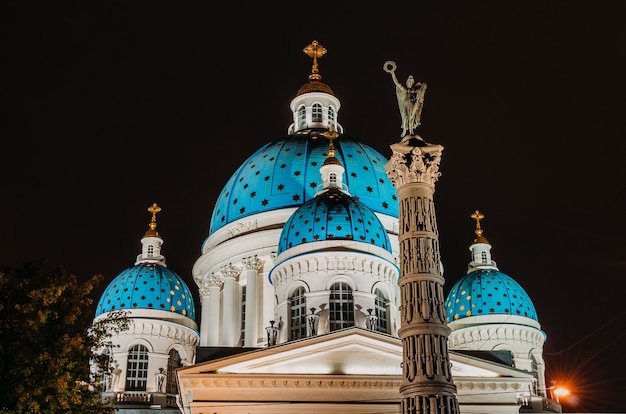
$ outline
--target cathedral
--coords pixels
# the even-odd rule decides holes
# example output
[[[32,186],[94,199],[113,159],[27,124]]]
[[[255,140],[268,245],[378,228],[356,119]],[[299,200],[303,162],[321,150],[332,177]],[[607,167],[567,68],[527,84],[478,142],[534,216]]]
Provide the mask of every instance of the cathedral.
[[[416,134],[427,85],[408,79],[405,86],[395,78],[395,62],[386,62],[383,69],[393,77],[402,118],[402,137],[386,156],[349,134],[339,120],[341,103],[329,85],[323,82],[318,60],[327,52],[316,40],[302,50],[312,59],[311,72],[290,103],[292,121],[287,130],[252,153],[224,184],[212,212],[208,233],[192,271],[195,286],[188,286],[179,275],[167,267],[157,223],[161,209],[156,202],[148,208],[151,218],[134,265],[121,272],[105,289],[96,307],[95,322],[120,309],[129,313],[130,329],[113,336],[106,369],[93,373],[102,378],[102,398],[114,402],[121,413],[155,412],[195,414],[284,413],[533,413],[562,412],[547,390],[543,346],[546,339],[531,299],[520,284],[499,269],[493,257],[479,210],[467,217],[475,223],[475,234],[467,234],[469,254],[467,273],[442,296],[443,266],[439,258],[437,223],[432,198],[443,148]],[[196,316],[192,291],[196,288],[201,302]],[[406,190],[414,182],[426,190]]]

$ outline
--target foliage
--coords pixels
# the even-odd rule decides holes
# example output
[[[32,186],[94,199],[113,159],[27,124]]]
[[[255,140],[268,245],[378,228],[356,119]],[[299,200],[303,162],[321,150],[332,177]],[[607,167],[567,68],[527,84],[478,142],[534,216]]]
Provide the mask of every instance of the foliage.
[[[100,358],[95,352],[108,345],[111,331],[127,329],[128,320],[123,313],[114,314],[108,319],[92,326],[93,318],[93,300],[90,296],[103,279],[102,275],[95,275],[81,284],[74,275],[69,274],[62,268],[44,271],[44,261],[23,264],[19,267],[0,269],[0,385],[0,408],[17,412],[88,412],[111,413],[115,410],[108,404],[102,403],[98,390],[98,377],[90,374],[90,361]]]

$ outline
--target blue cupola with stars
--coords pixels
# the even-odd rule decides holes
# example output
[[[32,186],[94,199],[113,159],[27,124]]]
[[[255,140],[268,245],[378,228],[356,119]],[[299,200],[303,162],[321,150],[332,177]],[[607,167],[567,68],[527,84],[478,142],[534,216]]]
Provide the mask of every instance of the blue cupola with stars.
[[[469,264],[467,274],[454,284],[445,301],[446,309],[446,320],[448,324],[460,322],[464,324],[478,322],[477,318],[484,317],[490,317],[500,323],[520,323],[534,326],[538,324],[538,317],[534,306],[529,296],[519,283],[499,270],[495,262],[491,257],[491,245],[484,236],[480,224],[484,216],[477,210],[471,216],[476,222],[475,238],[470,248],[472,259]]]
[[[135,311],[144,310],[163,311],[162,317],[169,319],[166,313],[174,314],[191,319],[191,325],[195,325],[195,309],[192,295],[188,287],[181,277],[166,266],[164,257],[161,253],[162,240],[156,229],[156,214],[162,210],[156,203],[147,210],[153,215],[148,229],[141,240],[142,246],[142,252],[138,255],[134,266],[122,271],[108,286],[102,295],[96,309],[96,317],[111,311]]]
[[[321,81],[317,59],[327,52],[319,43],[314,42],[303,50],[313,61],[312,71],[307,82],[297,92],[290,105],[294,120],[288,128],[288,135],[268,142],[250,156],[232,175],[218,196],[211,218],[208,238],[222,229],[226,229],[234,223],[250,220],[262,214],[297,208],[315,197],[321,185],[319,172],[328,155],[327,140],[319,138],[323,132],[331,129],[341,134],[341,139],[335,143],[335,156],[347,171],[344,181],[353,196],[376,213],[398,219],[398,201],[396,190],[386,173],[384,166],[388,159],[375,149],[344,134],[338,116],[341,103],[329,86]]]
[[[343,182],[343,175],[345,170],[336,156],[334,140],[340,136],[332,129],[319,135],[320,142],[324,137],[329,139],[327,157],[318,172],[321,176],[322,185],[318,186],[316,196],[302,205],[289,219],[285,224],[281,233],[278,249],[278,255],[287,250],[306,243],[321,242],[332,240],[340,240],[364,243],[378,247],[391,253],[391,244],[386,230],[373,211],[366,204],[351,196],[347,187]]]

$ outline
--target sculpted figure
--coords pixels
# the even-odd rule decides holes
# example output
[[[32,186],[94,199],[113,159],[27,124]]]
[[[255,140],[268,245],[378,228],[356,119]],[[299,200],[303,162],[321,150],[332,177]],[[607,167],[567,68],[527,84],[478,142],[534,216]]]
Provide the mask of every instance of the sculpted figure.
[[[415,129],[419,126],[424,99],[424,96],[427,86],[424,82],[415,82],[413,75],[409,75],[406,81],[406,85],[402,85],[398,80],[395,74],[396,66],[395,62],[391,61],[386,61],[383,67],[384,71],[389,72],[396,87],[396,93],[402,120],[402,132],[401,137],[415,134]]]
[[[165,373],[163,368],[159,368],[159,373],[155,374],[156,380],[156,391],[159,392],[164,392],[165,377],[166,377]]]

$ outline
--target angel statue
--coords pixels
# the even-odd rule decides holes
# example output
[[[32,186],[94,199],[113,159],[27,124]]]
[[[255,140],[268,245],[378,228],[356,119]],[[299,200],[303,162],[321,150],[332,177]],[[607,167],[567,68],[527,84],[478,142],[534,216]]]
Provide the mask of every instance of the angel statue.
[[[424,99],[424,95],[427,87],[426,83],[418,82],[416,83],[413,76],[409,75],[406,81],[406,86],[402,85],[398,80],[395,73],[397,67],[395,62],[391,61],[387,61],[383,66],[384,71],[390,73],[393,81],[396,86],[396,90],[397,98],[402,120],[402,131],[401,138],[407,135],[414,136],[415,129],[419,126]]]

